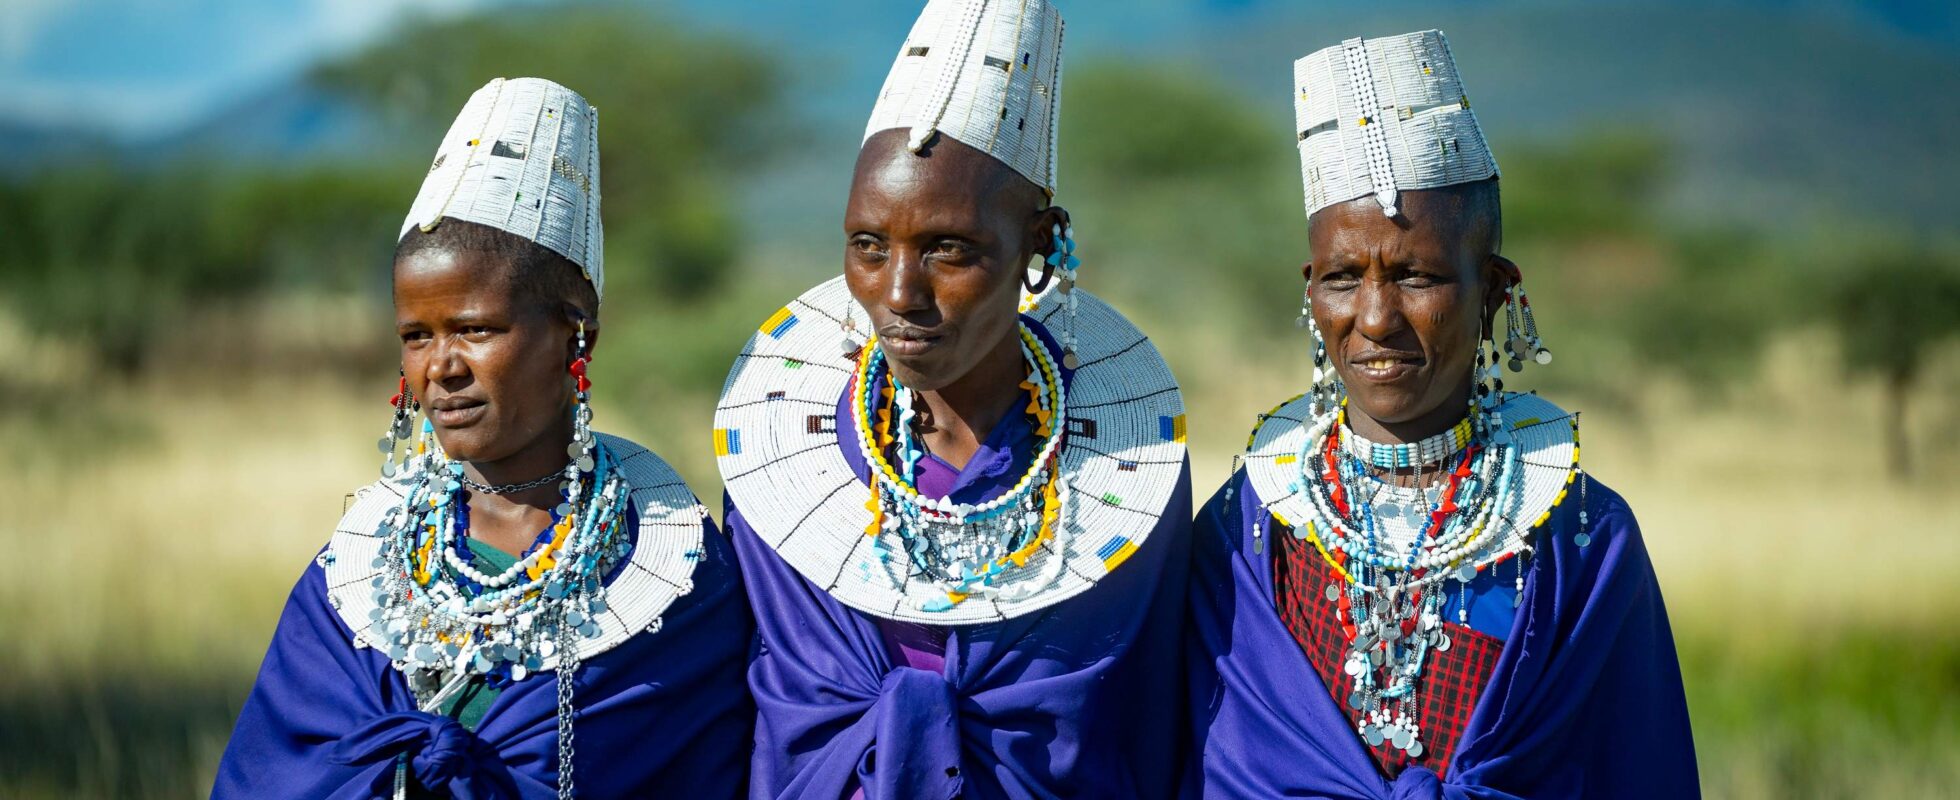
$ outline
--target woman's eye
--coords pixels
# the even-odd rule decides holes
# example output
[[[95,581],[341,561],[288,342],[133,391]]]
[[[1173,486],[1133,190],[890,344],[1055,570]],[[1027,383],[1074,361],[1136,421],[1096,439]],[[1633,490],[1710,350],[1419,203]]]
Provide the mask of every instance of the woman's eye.
[[[406,332],[401,334],[401,340],[405,343],[414,343],[428,340],[430,336],[426,331],[414,331],[412,332]]]

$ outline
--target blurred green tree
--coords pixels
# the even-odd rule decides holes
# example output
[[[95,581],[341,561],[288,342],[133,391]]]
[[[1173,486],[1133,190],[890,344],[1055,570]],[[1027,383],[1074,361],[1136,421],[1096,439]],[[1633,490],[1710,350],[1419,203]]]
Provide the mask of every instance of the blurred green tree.
[[[776,62],[754,44],[677,26],[641,10],[603,5],[567,9],[501,9],[473,17],[416,24],[350,58],[320,66],[310,77],[315,84],[376,110],[403,132],[410,159],[426,160],[450,121],[449,116],[476,89],[495,77],[546,77],[577,90],[600,111],[609,294],[658,293],[691,300],[725,285],[742,240],[726,185],[731,177],[773,154],[791,125],[781,114],[783,76]]]
[[[493,77],[535,75],[553,78],[578,90],[601,109],[609,298],[638,296],[656,309],[725,287],[742,240],[727,182],[773,152],[782,126],[777,63],[754,46],[677,27],[640,10],[602,7],[501,10],[480,17],[413,23],[368,49],[318,68],[307,79],[370,110],[390,134],[361,159],[284,166],[200,156],[153,169],[134,168],[106,151],[97,162],[37,171],[0,182],[0,302],[36,331],[88,343],[106,366],[124,374],[142,370],[161,339],[197,307],[272,289],[383,290],[393,234],[436,141],[469,93]]]
[[[1882,427],[1887,462],[1896,477],[1904,478],[1911,473],[1911,446],[1907,430],[1908,399],[1929,358],[1946,337],[1960,335],[1960,256],[1928,247],[1894,243],[1876,245],[1852,261],[1850,269],[1827,272],[1818,300],[1823,304],[1820,315],[1830,323],[1840,341],[1842,363],[1848,373],[1875,376],[1883,390]]]

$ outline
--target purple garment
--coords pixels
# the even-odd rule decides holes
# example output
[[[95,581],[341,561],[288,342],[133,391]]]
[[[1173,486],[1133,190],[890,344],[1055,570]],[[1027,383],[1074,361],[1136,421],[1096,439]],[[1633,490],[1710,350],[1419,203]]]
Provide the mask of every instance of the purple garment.
[[[1576,502],[1557,509],[1530,562],[1520,606],[1494,674],[1479,700],[1443,780],[1426,768],[1412,767],[1392,781],[1383,777],[1275,611],[1270,554],[1252,554],[1249,517],[1259,513],[1259,500],[1239,472],[1228,484],[1239,489],[1229,502],[1222,491],[1201,510],[1196,524],[1188,624],[1193,716],[1206,798],[1365,798],[1483,800],[1502,798],[1698,798],[1696,765],[1678,662],[1657,582],[1632,514],[1622,497],[1594,481],[1588,489],[1591,544],[1581,550],[1571,540],[1578,526]]]
[[[403,676],[376,650],[352,646],[352,632],[329,604],[324,569],[310,564],[290,596],[259,674],[219,766],[213,798],[391,798],[396,754],[410,753],[412,781],[444,796],[473,799],[557,796],[557,674],[539,673],[502,690],[473,732],[450,718],[420,712]],[[580,797],[617,798],[656,796],[730,798],[742,796],[753,709],[741,680],[741,666],[751,647],[751,625],[727,540],[707,521],[702,557],[693,574],[694,589],[665,610],[661,631],[641,634],[584,662],[575,680],[575,785]]]
[[[919,670],[930,658],[896,663],[880,620],[842,605],[784,561],[746,523],[733,496],[725,517],[757,618],[760,646],[748,673],[758,712],[750,797],[838,800],[858,789],[869,800],[943,800],[947,798],[1152,798],[1175,796],[1187,726],[1183,718],[1179,630],[1188,552],[1191,505],[1187,465],[1173,497],[1157,518],[1138,517],[1153,528],[1137,553],[1095,587],[1047,609],[1001,622],[945,628],[942,671]],[[1031,438],[1017,407],[947,488],[964,503],[995,497],[1010,488],[1027,461]],[[850,426],[840,426],[840,448],[862,482],[869,476]],[[952,467],[922,463],[927,488],[936,488]]]

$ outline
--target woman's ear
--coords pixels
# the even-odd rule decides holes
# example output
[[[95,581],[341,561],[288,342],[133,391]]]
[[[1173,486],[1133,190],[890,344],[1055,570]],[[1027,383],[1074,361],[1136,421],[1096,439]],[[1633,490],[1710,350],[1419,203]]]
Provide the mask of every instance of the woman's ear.
[[[1046,288],[1056,268],[1047,262],[1046,257],[1060,249],[1060,244],[1055,234],[1057,227],[1066,232],[1070,225],[1070,218],[1066,209],[1059,206],[1052,205],[1038,211],[1032,219],[1033,229],[1029,240],[1033,245],[1033,251],[1029,257],[1042,259],[1042,278],[1037,284],[1027,285],[1023,277],[1023,286],[1032,294],[1037,294]]]
[[[1484,302],[1483,331],[1487,339],[1494,331],[1496,314],[1502,309],[1509,289],[1521,281],[1521,271],[1515,263],[1500,255],[1493,254],[1488,257],[1483,267]]]
[[[573,303],[565,303],[563,307],[566,322],[573,333],[567,338],[568,363],[582,356],[590,362],[600,334],[600,323],[597,317],[586,312]],[[580,349],[578,332],[583,323],[583,350]]]

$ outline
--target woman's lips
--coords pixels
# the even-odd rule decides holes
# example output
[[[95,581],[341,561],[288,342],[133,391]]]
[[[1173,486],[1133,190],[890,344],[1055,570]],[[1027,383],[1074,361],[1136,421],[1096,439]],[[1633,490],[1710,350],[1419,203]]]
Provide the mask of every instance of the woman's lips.
[[[1420,361],[1377,358],[1350,362],[1351,370],[1356,377],[1375,383],[1390,383],[1404,379],[1414,374],[1420,366]]]
[[[447,408],[437,408],[433,410],[433,419],[437,425],[447,428],[464,427],[477,421],[485,412],[487,405],[480,402],[460,402],[446,404]]]
[[[942,341],[940,336],[923,336],[916,338],[886,338],[881,341],[881,345],[888,354],[894,354],[908,357],[921,355],[936,347]]]

